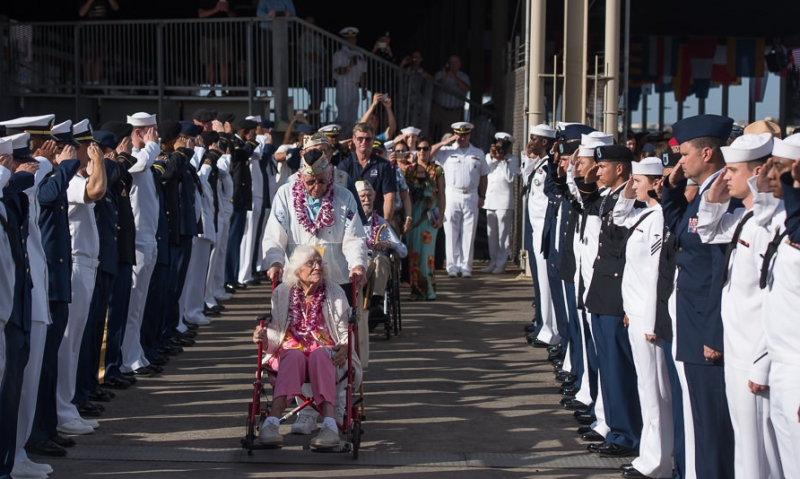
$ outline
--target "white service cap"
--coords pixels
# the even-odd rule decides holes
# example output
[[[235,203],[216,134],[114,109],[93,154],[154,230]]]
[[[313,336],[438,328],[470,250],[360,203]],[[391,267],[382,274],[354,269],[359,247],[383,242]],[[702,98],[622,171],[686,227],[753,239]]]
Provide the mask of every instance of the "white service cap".
[[[515,140],[513,136],[508,133],[504,132],[497,132],[494,137],[495,139],[500,140],[507,141],[513,144]]]
[[[0,155],[13,155],[13,140],[9,137],[0,138]]]

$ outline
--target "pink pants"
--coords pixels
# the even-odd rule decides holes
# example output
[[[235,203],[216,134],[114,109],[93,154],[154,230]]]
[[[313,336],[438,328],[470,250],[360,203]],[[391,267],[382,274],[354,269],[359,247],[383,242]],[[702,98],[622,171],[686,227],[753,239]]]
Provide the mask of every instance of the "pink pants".
[[[280,356],[278,361],[279,369],[271,364],[274,369],[279,370],[274,387],[274,397],[287,396],[287,404],[296,396],[301,394],[301,387],[306,381],[310,382],[316,404],[320,407],[324,401],[335,405],[336,397],[336,379],[334,366],[327,349],[318,348],[307,356],[300,351],[292,349],[284,351]]]

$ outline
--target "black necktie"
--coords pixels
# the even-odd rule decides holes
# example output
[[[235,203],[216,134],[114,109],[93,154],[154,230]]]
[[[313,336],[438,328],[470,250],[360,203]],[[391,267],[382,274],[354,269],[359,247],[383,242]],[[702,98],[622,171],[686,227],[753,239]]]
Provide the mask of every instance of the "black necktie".
[[[767,286],[767,284],[770,266],[772,259],[776,253],[780,244],[787,233],[785,230],[783,233],[777,232],[776,233],[773,239],[769,244],[763,258],[759,285],[762,290]]]
[[[724,259],[723,282],[723,287],[729,282],[729,269],[730,259],[734,250],[736,249],[740,235],[746,222],[753,216],[753,211],[748,211],[742,218],[736,228],[731,242],[726,247]]]

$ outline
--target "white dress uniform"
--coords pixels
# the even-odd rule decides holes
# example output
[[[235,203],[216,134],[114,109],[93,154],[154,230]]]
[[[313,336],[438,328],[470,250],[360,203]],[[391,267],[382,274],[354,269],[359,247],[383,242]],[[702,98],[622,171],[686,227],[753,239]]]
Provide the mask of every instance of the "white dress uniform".
[[[58,353],[59,368],[56,395],[56,401],[58,424],[63,424],[79,418],[78,410],[71,402],[75,392],[78,361],[80,348],[95,284],[99,251],[99,238],[94,211],[94,203],[85,204],[86,186],[89,178],[79,173],[70,182],[67,191],[69,206],[68,212],[72,251],[72,273],[71,277],[72,293],[67,326]],[[96,174],[105,174],[103,170]]]
[[[0,232],[0,269],[4,274],[0,275],[0,383],[2,383],[4,373],[6,356],[5,343],[4,328],[11,314],[13,306],[14,291],[15,281],[14,274],[8,274],[5,272],[12,272],[16,269],[9,240],[5,229],[1,228],[3,232]],[[11,171],[0,165],[0,199],[3,195],[2,190],[11,177]],[[0,214],[7,221],[7,213],[4,204],[0,201]]]
[[[614,224],[631,229],[626,246],[626,261],[622,283],[622,293],[624,310],[629,319],[628,333],[637,374],[637,384],[643,423],[639,448],[639,456],[632,461],[633,467],[647,477],[672,477],[672,455],[674,443],[671,390],[662,343],[658,338],[653,345],[646,340],[645,334],[654,335],[657,301],[657,287],[658,271],[664,226],[664,217],[659,203],[647,208],[633,209],[635,200],[619,197],[613,213]],[[648,158],[633,166],[635,174],[659,174],[663,170],[661,160],[656,158]],[[640,173],[635,169],[640,166],[646,168],[658,167],[658,173]]]
[[[263,204],[263,193],[264,177],[260,168],[261,156],[264,144],[258,141],[258,145],[250,158],[249,165],[252,181],[252,209],[247,211],[245,227],[240,247],[239,265],[237,281],[241,283],[245,283],[253,280],[252,270],[254,253],[256,246],[255,242],[257,238],[257,228]]]
[[[514,205],[514,181],[520,170],[519,159],[513,155],[506,155],[505,161],[499,161],[487,153],[485,159],[488,170],[486,196],[483,207],[487,212],[487,228],[490,262],[485,272],[501,273],[505,271],[505,265],[508,260]]]
[[[446,268],[449,275],[455,275],[460,273],[464,276],[470,276],[473,262],[475,233],[477,229],[478,216],[479,184],[481,177],[488,175],[489,171],[482,150],[470,144],[467,148],[458,148],[457,144],[443,146],[436,154],[435,160],[444,170],[446,205],[444,220],[444,226],[446,238]]]
[[[560,340],[556,324],[555,308],[547,275],[547,263],[542,252],[542,235],[548,203],[548,198],[544,192],[545,179],[547,175],[547,157],[541,158],[528,158],[524,152],[521,154],[523,183],[528,189],[526,201],[527,214],[533,232],[532,245],[537,277],[536,281],[539,287],[542,326],[536,338],[549,344],[557,344]]]
[[[48,297],[48,276],[45,255],[42,244],[41,232],[38,225],[40,209],[38,198],[38,185],[53,169],[50,161],[43,157],[36,157],[40,169],[35,174],[35,184],[26,191],[29,199],[29,233],[27,244],[31,278],[34,285],[32,292],[32,315],[29,358],[25,368],[18,417],[15,463],[22,463],[27,457],[24,447],[32,430],[46,339],[47,327],[51,322]]]
[[[204,315],[206,282],[211,250],[217,239],[214,222],[213,209],[213,191],[208,179],[212,169],[210,165],[202,165],[198,172],[202,193],[198,188],[195,193],[195,204],[200,210],[198,217],[202,220],[203,233],[197,236],[194,241],[183,290],[179,302],[182,317],[177,329],[182,332],[187,329],[185,322],[196,324],[210,324],[210,319]],[[194,168],[202,162],[205,154],[205,149],[201,147],[196,147],[194,156],[191,161]]]
[[[268,220],[265,234],[268,238],[265,256],[269,265],[276,263],[285,264],[286,258],[290,256],[298,245],[308,244],[324,248],[324,259],[328,266],[331,280],[338,284],[347,284],[349,280],[349,270],[360,265],[366,269],[367,265],[367,253],[363,227],[353,195],[347,190],[334,184],[333,212],[334,224],[323,228],[314,235],[306,231],[299,221],[293,204],[292,183],[287,183],[279,188],[274,200],[272,211]]]
[[[291,168],[283,162],[278,163],[272,154],[269,158],[262,158],[261,162],[266,162],[265,169],[266,176],[264,181],[268,182],[269,186],[269,203],[271,206],[278,188],[278,187],[285,183],[286,179],[291,173]],[[257,267],[258,271],[266,272],[269,268],[264,256],[265,246],[265,236],[262,232],[258,253],[256,257],[258,262]],[[262,228],[266,229],[266,221],[272,208],[265,209],[265,216]]]
[[[132,281],[129,308],[122,348],[123,363],[119,369],[123,372],[130,372],[149,365],[141,346],[140,334],[144,311],[151,277],[156,264],[157,254],[157,244],[156,235],[159,213],[159,203],[154,179],[151,168],[160,151],[159,144],[149,141],[142,150],[133,147],[132,155],[137,161],[129,170],[132,178],[130,198],[136,229],[135,245],[136,263],[132,268]]]
[[[342,124],[342,132],[349,133],[358,120],[358,107],[360,99],[358,87],[362,74],[366,72],[366,60],[359,51],[349,45],[345,45],[334,54],[332,60],[333,77],[336,81],[336,105],[338,110],[337,123]],[[352,58],[356,62],[349,71],[343,74],[336,73],[337,68],[347,68],[350,64]]]
[[[230,155],[224,154],[217,161],[218,174],[217,191],[218,204],[217,221],[217,238],[222,240],[217,241],[210,254],[208,274],[206,284],[205,303],[210,306],[217,305],[217,298],[224,299],[229,298],[229,294],[224,291],[224,267],[228,235],[233,208],[232,198],[234,185],[230,173],[231,159]]]

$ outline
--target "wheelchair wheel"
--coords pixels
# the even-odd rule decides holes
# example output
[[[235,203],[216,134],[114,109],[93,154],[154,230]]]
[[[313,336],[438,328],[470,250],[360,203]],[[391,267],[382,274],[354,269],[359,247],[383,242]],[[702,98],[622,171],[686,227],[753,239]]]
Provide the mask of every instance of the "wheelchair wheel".
[[[354,419],[352,426],[352,445],[353,459],[358,459],[361,437],[361,430],[360,421]]]

